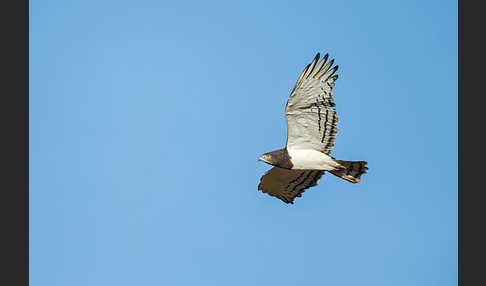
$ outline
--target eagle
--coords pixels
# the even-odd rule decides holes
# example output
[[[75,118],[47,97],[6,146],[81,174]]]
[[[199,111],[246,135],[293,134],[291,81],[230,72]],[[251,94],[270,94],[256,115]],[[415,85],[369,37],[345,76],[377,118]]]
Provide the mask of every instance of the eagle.
[[[360,183],[360,178],[368,169],[366,161],[350,161],[338,160],[330,156],[338,130],[338,118],[333,97],[333,88],[338,77],[335,73],[339,65],[333,66],[334,59],[327,62],[328,54],[318,63],[320,56],[318,52],[312,62],[308,64],[300,75],[291,93],[286,105],[285,110],[287,125],[287,139],[285,148],[263,154],[258,160],[274,166],[261,177],[258,189],[287,203],[293,204],[296,197],[301,197],[303,192],[307,189],[317,185],[317,181],[323,176],[325,171],[352,183]]]

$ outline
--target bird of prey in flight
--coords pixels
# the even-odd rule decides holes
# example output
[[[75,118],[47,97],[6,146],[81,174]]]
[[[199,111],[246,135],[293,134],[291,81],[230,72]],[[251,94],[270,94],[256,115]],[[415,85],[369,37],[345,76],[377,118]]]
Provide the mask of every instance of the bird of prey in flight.
[[[358,183],[362,174],[366,173],[367,167],[367,161],[350,161],[338,160],[330,156],[338,129],[336,125],[338,121],[332,90],[339,75],[334,75],[338,68],[337,64],[333,67],[334,59],[327,62],[328,54],[318,63],[320,55],[318,52],[313,61],[307,66],[299,77],[291,93],[286,105],[285,112],[287,123],[287,140],[285,148],[263,154],[258,160],[275,166],[262,176],[258,189],[287,203],[293,204],[295,197],[301,197],[305,190],[316,185],[318,181],[326,171],[351,183]]]

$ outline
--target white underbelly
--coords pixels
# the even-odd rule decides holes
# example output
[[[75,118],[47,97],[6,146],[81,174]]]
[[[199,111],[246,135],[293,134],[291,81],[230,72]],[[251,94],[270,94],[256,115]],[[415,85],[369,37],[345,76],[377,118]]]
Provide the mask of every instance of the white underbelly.
[[[334,170],[340,165],[336,162],[328,155],[318,151],[310,149],[288,149],[289,155],[291,157],[291,161],[293,165],[292,169],[322,170],[327,170],[325,171]]]

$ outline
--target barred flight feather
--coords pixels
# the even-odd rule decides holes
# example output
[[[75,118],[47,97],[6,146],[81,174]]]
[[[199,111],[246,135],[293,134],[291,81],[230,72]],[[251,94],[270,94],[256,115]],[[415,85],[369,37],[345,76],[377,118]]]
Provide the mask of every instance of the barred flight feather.
[[[330,60],[325,66],[328,56],[327,54],[318,64],[319,54],[317,54],[311,64],[307,65],[298,80],[287,102],[286,109],[286,115],[288,127],[287,148],[291,148],[295,146],[318,150],[328,154],[332,151],[336,135],[338,131],[336,124],[338,122],[335,110],[330,108],[335,107],[332,90],[339,75],[333,75],[337,70],[338,66],[332,67],[334,59]]]
[[[278,198],[287,203],[293,204],[296,197],[301,197],[305,190],[309,188],[317,185],[317,181],[321,178],[325,171],[313,170],[291,170],[274,167],[262,176],[258,189],[265,193]]]
[[[321,136],[321,142],[324,146],[322,152],[327,153],[325,154],[330,154],[333,148],[335,139],[338,131],[337,123],[339,120],[336,111],[333,109],[325,109],[325,120],[322,127],[323,132]],[[318,129],[321,130],[321,128]]]

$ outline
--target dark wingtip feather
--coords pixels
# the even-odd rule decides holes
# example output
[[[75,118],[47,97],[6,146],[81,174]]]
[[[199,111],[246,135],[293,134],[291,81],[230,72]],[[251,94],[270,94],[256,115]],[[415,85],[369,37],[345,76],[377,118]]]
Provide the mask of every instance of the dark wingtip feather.
[[[337,65],[329,71],[328,72],[329,76],[326,76],[326,78],[329,78],[338,70],[339,66]]]

